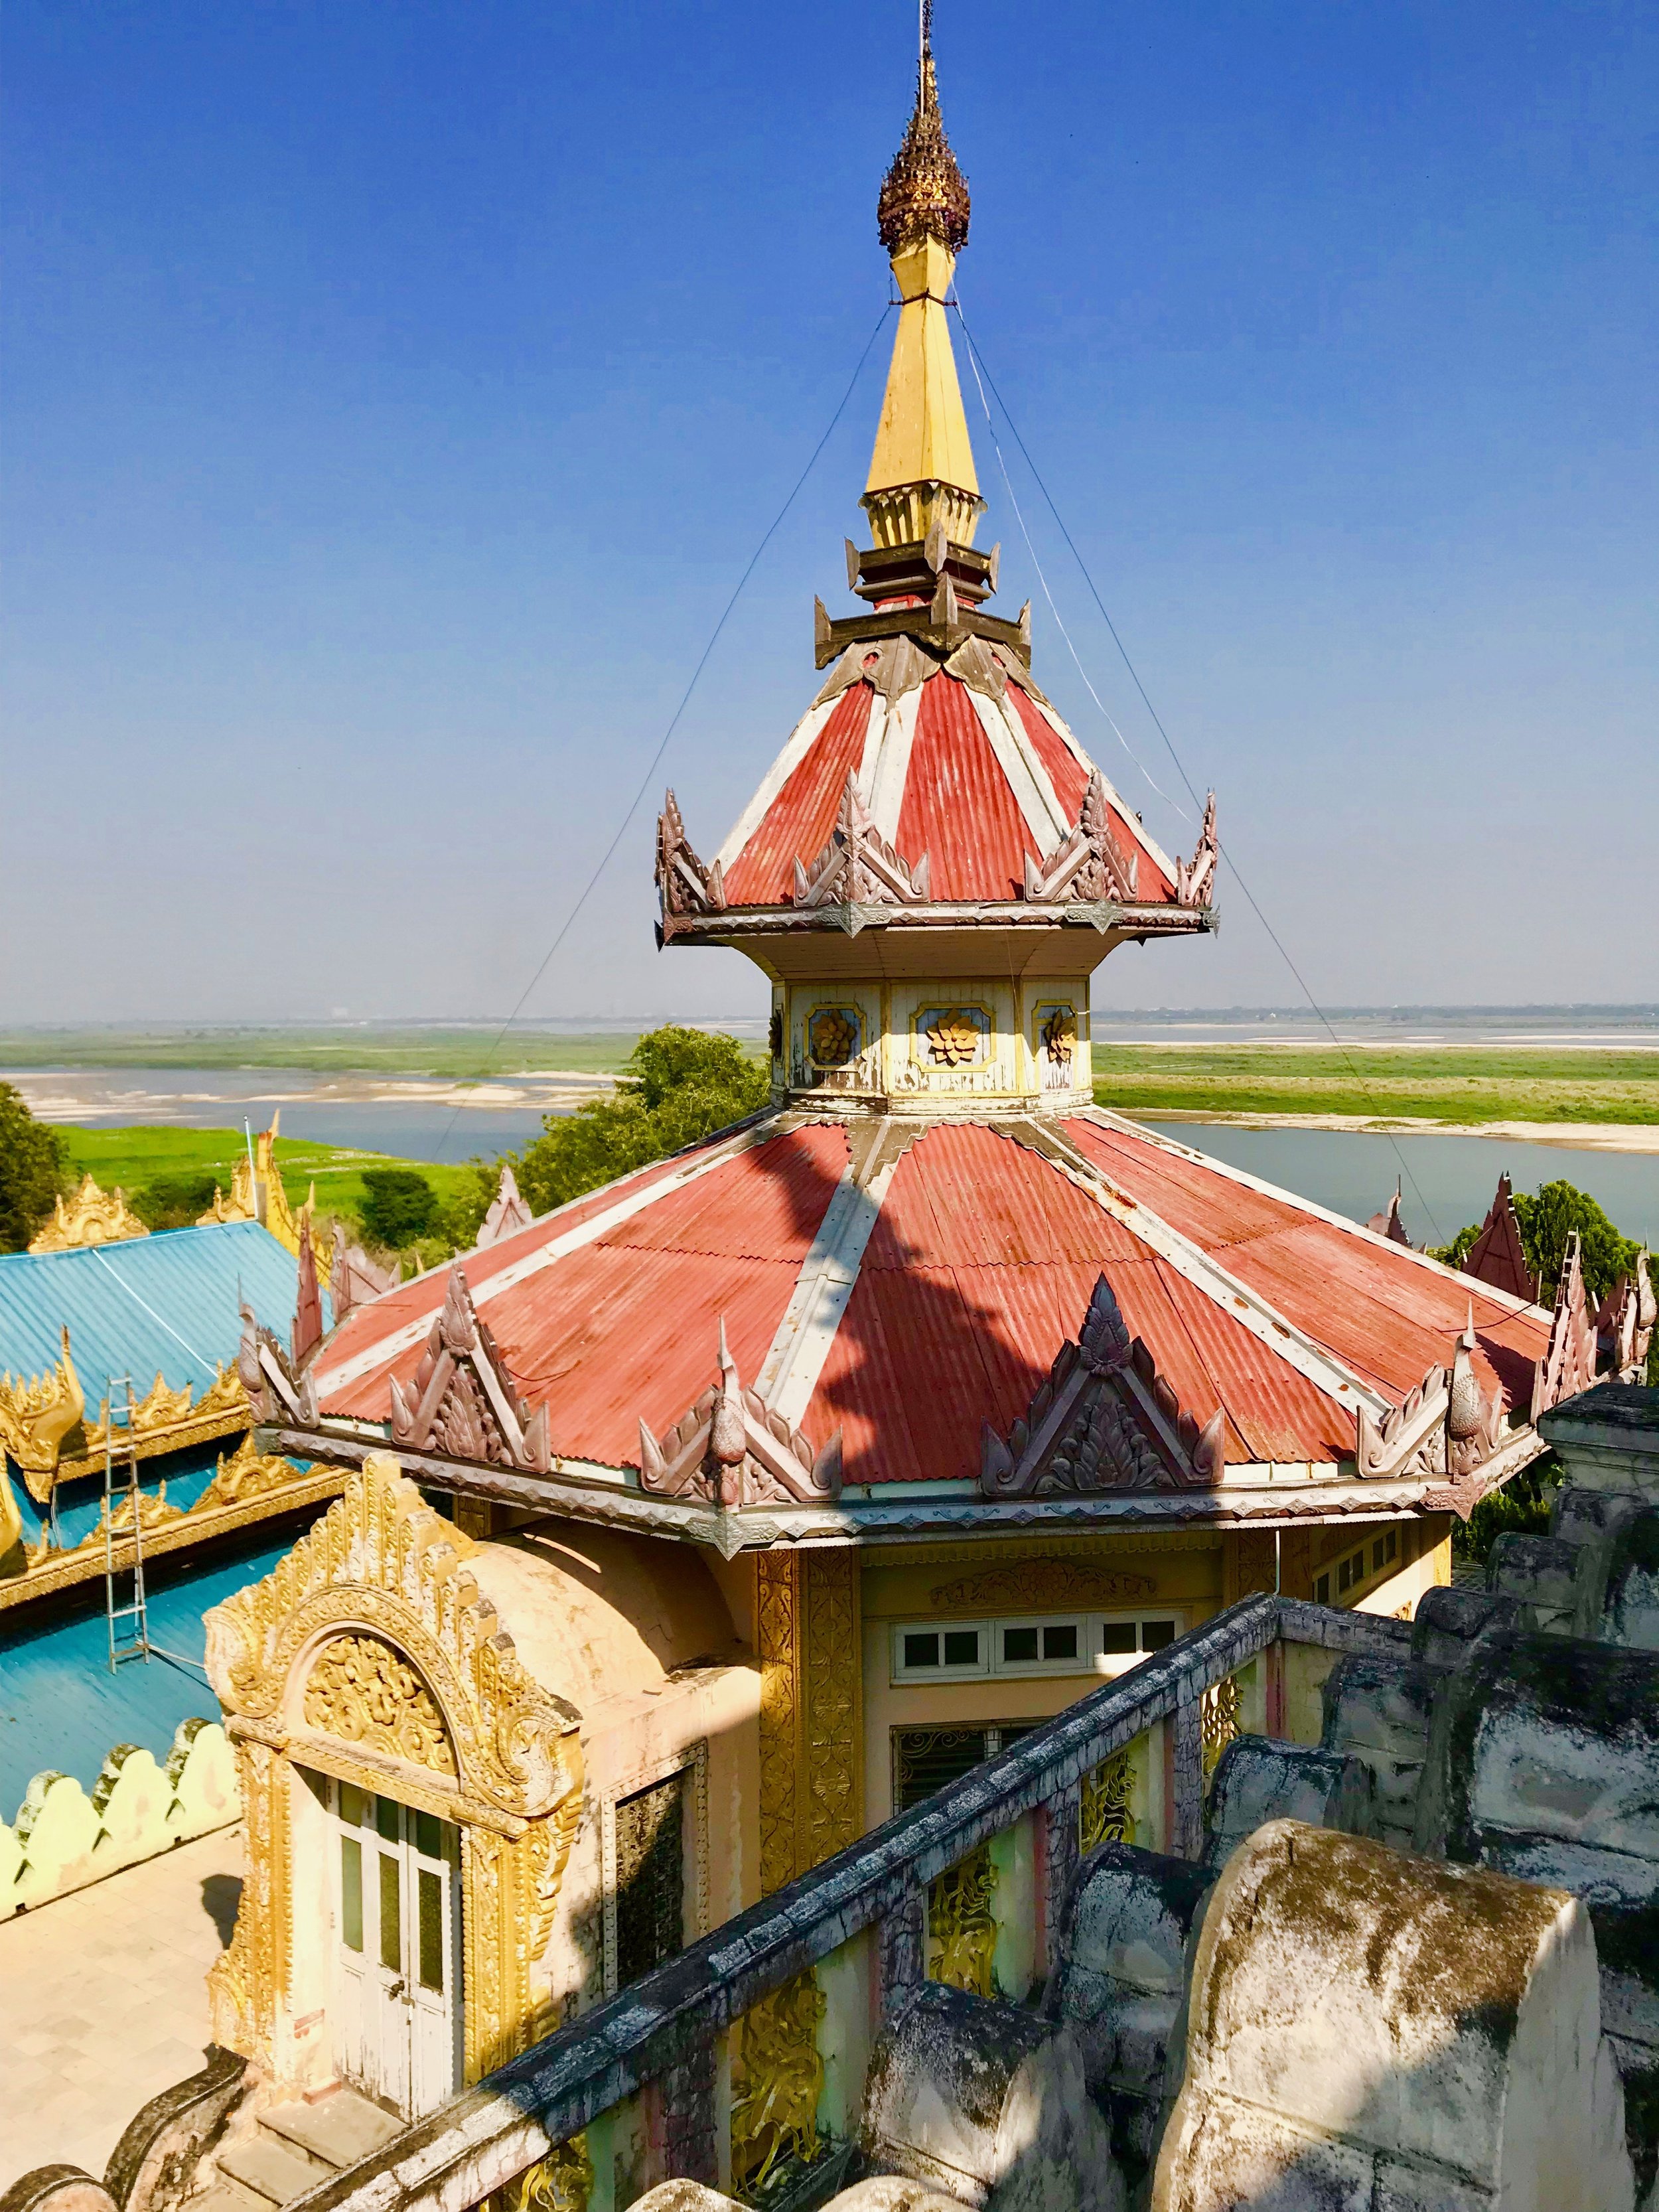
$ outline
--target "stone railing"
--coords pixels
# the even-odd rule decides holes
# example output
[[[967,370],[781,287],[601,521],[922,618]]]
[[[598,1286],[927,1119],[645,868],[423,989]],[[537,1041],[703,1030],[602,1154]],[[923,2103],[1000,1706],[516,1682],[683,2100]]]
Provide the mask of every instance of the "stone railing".
[[[240,1817],[234,1755],[220,1723],[194,1718],[180,1724],[165,1764],[143,1747],[121,1744],[106,1755],[91,1795],[71,1776],[48,1771],[32,1778],[13,1823],[0,1822],[0,1920],[67,1893],[234,1822]]]
[[[835,2158],[855,2132],[869,2049],[882,2022],[908,1990],[926,1978],[1023,1999],[1047,1972],[1048,1928],[1081,1850],[1113,1836],[1188,1858],[1201,1851],[1206,1779],[1226,1742],[1241,1729],[1310,1743],[1319,1741],[1322,1680],[1345,1654],[1402,1656],[1412,1637],[1407,1624],[1265,1595],[1247,1599],[1020,1738],[1015,1745],[741,1914],[295,2203],[295,2212],[466,2212],[497,2194],[512,2212],[617,2212],[650,2185],[678,2175],[782,2203],[790,2172]]]

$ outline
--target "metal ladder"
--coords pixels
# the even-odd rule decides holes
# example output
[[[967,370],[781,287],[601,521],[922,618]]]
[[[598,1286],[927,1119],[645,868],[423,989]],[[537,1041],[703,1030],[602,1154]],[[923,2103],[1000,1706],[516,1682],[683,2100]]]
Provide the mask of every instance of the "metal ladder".
[[[105,1439],[103,1521],[109,1667],[112,1674],[123,1661],[136,1658],[149,1662],[153,1648],[149,1636],[143,1540],[143,1494],[139,1484],[131,1377],[107,1378],[104,1410]],[[133,1595],[131,1604],[116,1604],[116,1532],[113,1524],[118,1497],[118,1479],[127,1502],[133,1548]],[[124,1633],[121,1623],[132,1624]]]

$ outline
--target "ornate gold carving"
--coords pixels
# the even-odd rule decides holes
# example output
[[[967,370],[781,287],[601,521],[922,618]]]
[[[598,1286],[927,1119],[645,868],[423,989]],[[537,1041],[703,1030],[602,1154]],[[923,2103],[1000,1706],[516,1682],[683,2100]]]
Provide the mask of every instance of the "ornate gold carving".
[[[254,1523],[272,1515],[324,1503],[339,1493],[346,1479],[343,1470],[319,1466],[303,1472],[287,1458],[258,1455],[249,1436],[230,1458],[221,1457],[218,1472],[194,1504],[179,1512],[168,1502],[165,1514],[153,1512],[154,1500],[147,1498],[143,1522],[145,1559],[206,1540]],[[71,1549],[54,1552],[43,1544],[27,1556],[27,1572],[0,1583],[0,1609],[81,1582],[104,1571],[102,1526]],[[115,1567],[121,1571],[131,1565],[132,1547],[124,1510],[113,1549]]]
[[[230,1198],[226,1199],[220,1187],[216,1184],[213,1203],[196,1223],[199,1227],[257,1219],[252,1164],[244,1156],[234,1163]]]
[[[982,1844],[962,1861],[937,1878],[928,1890],[927,1923],[931,1943],[929,1978],[963,1990],[989,1997],[995,1994],[993,1964],[997,1928],[990,1904],[998,1881],[988,1844]]]
[[[927,1039],[928,1059],[933,1066],[951,1068],[977,1064],[988,1055],[992,1024],[990,1012],[978,1005],[926,1009],[917,1016],[917,1033]]]
[[[582,1799],[579,1715],[527,1674],[469,1565],[476,1547],[428,1507],[388,1455],[374,1455],[347,1479],[344,1494],[267,1577],[216,1607],[208,1617],[208,1669],[244,1761],[244,1806],[250,1805],[248,1875],[235,1942],[214,1974],[217,2039],[271,2068],[273,2024],[286,1992],[289,1912],[285,1792],[292,1761],[343,1773],[360,1785],[437,1810],[461,1824],[465,2066],[469,2081],[524,2048],[548,2024],[535,1989]],[[276,1730],[280,1754],[258,1738]]]
[[[235,1747],[245,1838],[245,1873],[241,1899],[231,1944],[209,1970],[208,1984],[214,2040],[227,2049],[269,2059],[276,2010],[286,1991],[290,1946],[286,1935],[291,1889],[286,1762],[264,1743],[238,1739]]]
[[[214,1476],[190,1511],[207,1511],[223,1504],[244,1502],[290,1486],[303,1478],[295,1462],[283,1455],[260,1455],[250,1431],[231,1455],[219,1455]]]
[[[809,1016],[806,1026],[807,1056],[816,1066],[834,1068],[848,1066],[858,1054],[861,1023],[857,1009],[834,1006],[817,1009]]]
[[[757,1556],[757,1638],[761,1667],[759,1754],[760,1887],[767,1894],[792,1881],[797,1870],[796,1792],[799,1691],[797,1632],[799,1611],[800,1559],[793,1551],[767,1551]]]
[[[61,1194],[55,1199],[53,1217],[27,1245],[31,1254],[43,1254],[147,1237],[150,1233],[146,1224],[125,1206],[123,1191],[118,1187],[112,1194],[104,1192],[88,1171],[74,1197],[66,1203]]]
[[[960,1577],[932,1589],[929,1598],[935,1607],[969,1607],[1030,1611],[1094,1602],[1110,1603],[1156,1596],[1157,1579],[1148,1575],[1110,1571],[1084,1563],[1056,1559],[1031,1559],[980,1573]]]
[[[807,1553],[804,1561],[805,1606],[804,1780],[805,1796],[803,1869],[817,1864],[854,1841],[862,1829],[860,1780],[863,1750],[859,1554],[851,1548]]]
[[[223,1601],[208,1615],[208,1671],[228,1712],[264,1720],[296,1705],[311,1650],[333,1630],[373,1631],[404,1654],[427,1686],[446,1721],[462,1787],[506,1813],[529,1819],[550,1810],[580,1775],[575,1710],[529,1677],[467,1565],[475,1547],[427,1505],[390,1455],[375,1454],[348,1478],[343,1496],[264,1579]]]
[[[414,1670],[387,1646],[373,1638],[347,1636],[325,1644],[311,1669],[305,1690],[304,1713],[307,1724],[348,1743],[362,1744],[453,1777],[455,1759],[436,1705]]]
[[[1132,1808],[1134,1777],[1132,1750],[1127,1746],[1110,1755],[1084,1778],[1079,1807],[1079,1852],[1085,1854],[1107,1841],[1133,1843],[1134,1826]]]
[[[1228,1676],[1212,1685],[1202,1695],[1200,1728],[1203,1774],[1206,1788],[1225,1749],[1240,1734],[1241,1692],[1237,1679]]]
[[[968,187],[946,139],[939,107],[935,68],[926,29],[931,16],[931,5],[924,16],[924,39],[915,105],[902,144],[884,180],[878,200],[878,227],[882,244],[890,256],[931,238],[954,254],[961,252],[969,235],[970,205]]]
[[[20,1467],[37,1502],[44,1502],[52,1491],[50,1480],[40,1488],[32,1478],[42,1475],[50,1478],[57,1466],[62,1444],[84,1416],[84,1395],[71,1358],[69,1330],[65,1325],[61,1331],[62,1353],[58,1364],[44,1374],[29,1379],[7,1373],[0,1380],[0,1446]]]
[[[594,2177],[584,2132],[556,2146],[543,2159],[529,2168],[490,2203],[500,2207],[501,2212],[586,2212]]]
[[[781,1550],[760,1553],[757,1561],[757,1640],[762,1667],[759,1732],[760,1773],[761,1887],[766,1894],[854,1840],[862,1829],[861,1633],[857,1553],[838,1548],[815,1554]]]
[[[751,2198],[759,2193],[781,2159],[811,2164],[820,2150],[816,2114],[824,2081],[824,2067],[817,2045],[817,2028],[825,2011],[825,1999],[810,1967],[751,2008],[742,2018],[733,2051],[731,2136],[732,2185]]]

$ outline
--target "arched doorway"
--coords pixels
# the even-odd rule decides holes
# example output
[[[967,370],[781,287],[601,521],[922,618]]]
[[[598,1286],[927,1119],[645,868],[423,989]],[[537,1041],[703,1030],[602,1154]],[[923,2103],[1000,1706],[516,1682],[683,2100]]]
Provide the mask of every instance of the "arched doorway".
[[[473,1543],[428,1506],[391,1457],[375,1455],[349,1477],[343,1497],[264,1580],[228,1599],[209,1616],[208,1666],[236,1750],[246,1836],[247,1876],[234,1943],[210,1974],[216,2040],[251,2057],[272,2081],[307,2094],[348,2079],[405,2114],[425,2111],[532,2041],[542,2028],[538,1979],[583,1795],[577,1712],[528,1673],[469,1566]]]

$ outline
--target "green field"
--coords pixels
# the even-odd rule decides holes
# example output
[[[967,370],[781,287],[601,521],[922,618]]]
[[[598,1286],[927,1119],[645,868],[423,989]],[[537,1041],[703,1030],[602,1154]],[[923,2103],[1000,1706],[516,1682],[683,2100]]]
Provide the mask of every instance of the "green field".
[[[246,1155],[244,1133],[232,1129],[190,1129],[143,1125],[92,1129],[58,1124],[70,1171],[76,1179],[89,1170],[106,1190],[119,1187],[130,1194],[158,1178],[194,1173],[212,1175],[228,1193],[235,1162]],[[290,1204],[300,1206],[314,1182],[319,1213],[360,1219],[363,1192],[362,1171],[379,1165],[404,1167],[411,1164],[366,1151],[278,1137],[277,1162]],[[420,1169],[445,1204],[472,1182],[472,1172],[466,1164],[421,1164]]]
[[[1098,1102],[1128,1114],[1210,1112],[1348,1115],[1435,1121],[1459,1124],[1515,1121],[1659,1124],[1659,1053],[1353,1048],[1350,1052],[1267,1045],[1227,1048],[1099,1044],[1092,1054]]]
[[[35,1028],[0,1031],[0,1069],[143,1067],[221,1069],[295,1068],[340,1073],[408,1074],[463,1079],[547,1070],[596,1073],[619,1067],[635,1043],[638,1032],[576,1034],[515,1027],[496,1047],[497,1030],[488,1027],[446,1029],[374,1024],[325,1028]]]

